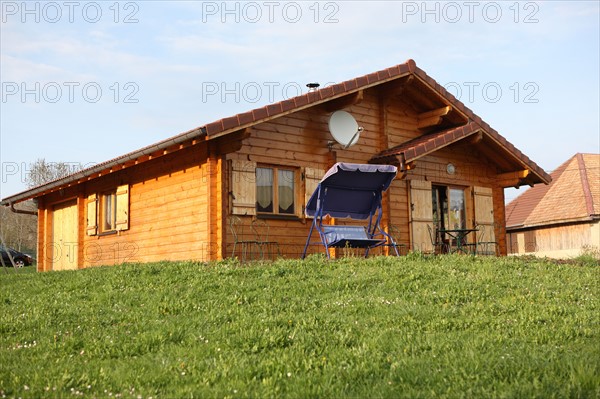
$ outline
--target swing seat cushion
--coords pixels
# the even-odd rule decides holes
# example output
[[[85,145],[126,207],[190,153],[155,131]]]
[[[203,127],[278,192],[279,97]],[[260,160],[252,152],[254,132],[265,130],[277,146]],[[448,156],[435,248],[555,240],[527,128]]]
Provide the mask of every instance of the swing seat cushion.
[[[385,243],[385,239],[377,239],[369,238],[364,227],[360,226],[350,226],[328,225],[324,225],[323,230],[327,244],[330,247],[340,248],[347,247],[366,248],[376,246]]]

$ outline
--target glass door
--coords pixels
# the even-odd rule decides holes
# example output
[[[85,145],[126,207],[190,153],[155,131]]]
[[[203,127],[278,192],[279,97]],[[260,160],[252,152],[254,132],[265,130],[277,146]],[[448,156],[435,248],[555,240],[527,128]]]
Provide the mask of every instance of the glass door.
[[[455,188],[449,188],[449,196],[448,225],[450,229],[466,229],[465,204],[465,199],[464,190]]]
[[[466,229],[466,215],[465,192],[463,188],[438,185],[432,185],[432,199],[433,221],[436,236],[436,240],[451,247],[457,244],[448,234],[439,233],[440,231],[449,230]]]

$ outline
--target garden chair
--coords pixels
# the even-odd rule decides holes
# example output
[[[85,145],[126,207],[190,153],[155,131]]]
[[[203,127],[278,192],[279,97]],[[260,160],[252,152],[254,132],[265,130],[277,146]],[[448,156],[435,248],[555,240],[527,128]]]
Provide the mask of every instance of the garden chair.
[[[232,235],[234,240],[232,252],[232,258],[236,256],[236,250],[238,247],[241,251],[241,261],[246,261],[246,256],[249,249],[250,249],[250,254],[252,254],[252,248],[256,249],[258,254],[260,251],[260,247],[256,239],[247,239],[244,233],[244,226],[243,222],[241,218],[237,216],[231,215],[229,224]]]
[[[486,241],[486,233],[488,229],[493,228],[492,226],[486,225],[477,224],[476,227],[478,230],[476,237],[475,249],[475,253],[479,255],[490,255],[495,256],[498,252],[498,243],[494,241]]]
[[[441,254],[448,253],[450,248],[449,245],[444,242],[438,233],[436,229],[435,233],[430,225],[427,225],[428,232],[433,249],[433,254]]]
[[[278,242],[276,241],[269,240],[269,227],[268,223],[264,220],[254,219],[251,224],[251,227],[253,231],[258,245],[261,253],[261,258],[264,259],[266,254],[267,258],[271,259],[275,258],[275,253],[277,257],[280,256],[280,251]]]

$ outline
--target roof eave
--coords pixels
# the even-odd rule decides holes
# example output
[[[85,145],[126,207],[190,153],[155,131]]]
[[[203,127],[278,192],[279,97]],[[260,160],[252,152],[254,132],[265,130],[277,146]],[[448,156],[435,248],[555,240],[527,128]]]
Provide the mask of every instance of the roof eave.
[[[32,188],[5,198],[0,201],[0,206],[10,206],[17,203],[41,196],[60,189],[69,187],[74,184],[79,184],[82,180],[89,179],[96,174],[105,175],[124,168],[125,163],[138,160],[141,157],[150,155],[159,151],[163,151],[175,145],[179,145],[195,138],[200,138],[206,135],[204,127],[200,127],[143,148],[105,162],[98,164],[56,180]]]

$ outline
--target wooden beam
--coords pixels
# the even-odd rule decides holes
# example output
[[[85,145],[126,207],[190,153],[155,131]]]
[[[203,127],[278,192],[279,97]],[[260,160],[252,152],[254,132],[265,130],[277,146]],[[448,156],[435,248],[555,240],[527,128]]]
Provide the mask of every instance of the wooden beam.
[[[466,142],[466,144],[474,145],[480,143],[483,139],[483,132],[480,131],[470,136],[465,140]]]
[[[246,138],[250,137],[250,128],[245,128],[240,130],[233,132],[227,135],[219,137],[213,140],[216,141],[215,150],[215,154],[225,154],[238,151],[241,149],[243,142]]]
[[[462,146],[475,145],[479,143],[483,140],[483,132],[479,131],[464,138],[455,143],[456,146]]]
[[[415,160],[408,162],[405,161],[405,157],[404,152],[400,154],[399,164],[398,166],[400,171],[403,172],[403,173],[416,168],[416,162]]]
[[[405,90],[409,86],[413,83],[414,79],[414,75],[409,75],[408,77],[401,79],[396,80],[392,82],[382,85],[380,91],[381,95],[385,97],[396,97],[401,95]]]
[[[395,166],[399,168],[401,167],[401,163],[400,159],[396,156],[395,155],[391,155],[389,156],[380,157],[376,158],[372,158],[368,163],[373,164],[384,164],[391,165]]]
[[[251,133],[249,128],[244,128],[230,134],[232,140],[243,140],[250,137]]]
[[[441,123],[444,116],[449,114],[453,110],[452,106],[447,106],[425,112],[418,115],[418,126],[417,124],[418,129],[421,129],[437,125]]]
[[[359,90],[359,91],[340,97],[325,103],[320,107],[327,112],[333,112],[347,107],[353,105],[360,103],[364,97],[364,90]]]
[[[530,175],[530,170],[522,170],[520,171],[510,172],[497,175],[497,182],[499,186],[504,187],[515,187],[517,188],[525,184],[532,185],[526,180]]]
[[[432,117],[438,117],[447,115],[448,113],[452,111],[453,107],[449,105],[444,107],[424,112],[418,115],[418,120],[425,119]]]
[[[510,172],[497,175],[497,179],[500,180],[523,179],[527,177],[528,175],[529,177],[530,171],[528,170],[519,170],[521,171]]]

